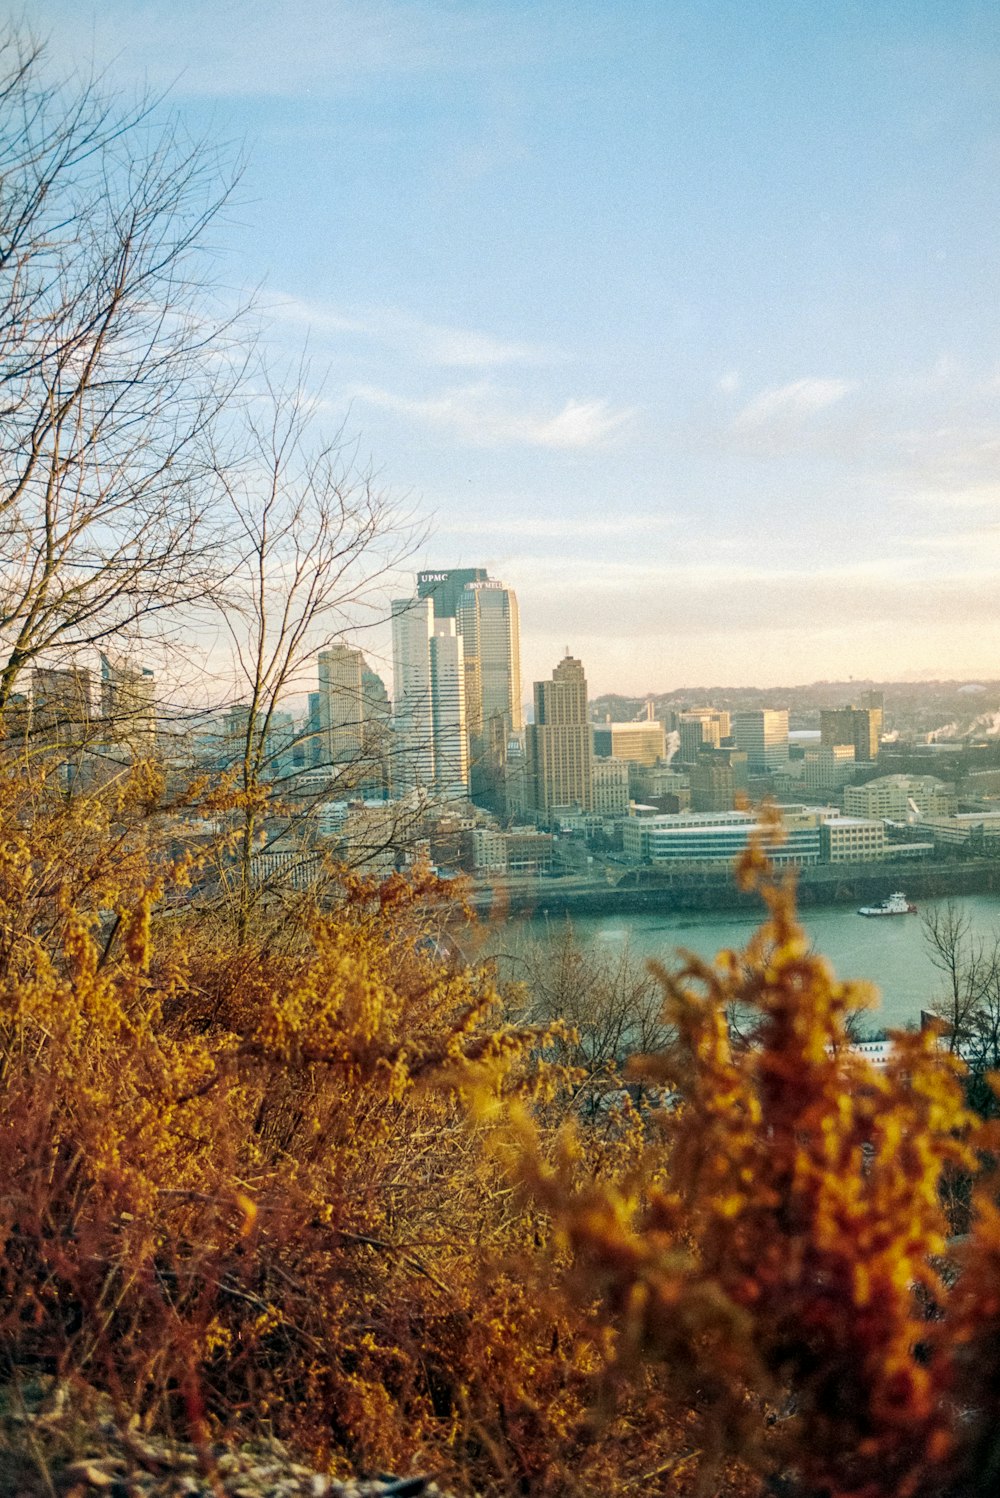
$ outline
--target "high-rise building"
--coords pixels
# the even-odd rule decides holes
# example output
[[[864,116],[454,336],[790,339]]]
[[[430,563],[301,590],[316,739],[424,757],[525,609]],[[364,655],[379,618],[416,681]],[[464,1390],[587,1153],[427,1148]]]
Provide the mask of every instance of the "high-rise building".
[[[882,727],[883,711],[880,706],[859,708],[852,705],[843,708],[821,710],[820,719],[821,744],[827,746],[842,744],[854,746],[855,758],[858,762],[870,763],[878,758]]]
[[[504,786],[507,744],[511,735],[520,733],[523,723],[521,696],[519,621],[516,594],[499,581],[483,578],[467,584],[458,597],[455,617],[464,652],[466,717],[469,740],[470,779],[473,798],[497,812],[506,810]]]
[[[470,736],[482,735],[494,714],[502,715],[507,733],[522,729],[518,607],[515,592],[498,581],[484,578],[466,585],[458,596],[455,614],[457,629],[463,640],[466,675],[472,686],[465,696]]]
[[[434,768],[434,782],[438,793],[450,799],[463,799],[469,796],[468,740],[465,711],[465,683],[463,642],[452,617],[435,620],[430,642]]]
[[[433,716],[430,641],[434,628],[434,606],[430,597],[393,600],[391,604],[394,687],[394,736],[392,782],[395,793],[404,794],[418,788],[430,789],[434,782]]]
[[[362,676],[364,663],[361,651],[338,642],[318,655],[319,714],[322,762],[332,766],[354,763],[361,759],[364,743],[364,706]]]
[[[730,716],[727,711],[710,708],[688,709],[677,714],[676,723],[679,741],[678,762],[685,764],[694,765],[702,747],[719,748],[723,739],[730,735]]]
[[[600,758],[594,757],[592,764],[592,789],[594,814],[607,819],[620,818],[629,814],[629,766],[627,762],[613,757]]]
[[[466,586],[487,580],[488,574],[486,568],[460,568],[432,571],[422,571],[417,574],[417,598],[432,600],[435,618],[455,618],[459,599]]]
[[[757,709],[736,712],[733,716],[733,732],[737,747],[747,751],[749,773],[758,775],[781,771],[787,767],[789,752],[788,709]]]
[[[318,693],[310,695],[310,717],[308,729],[311,747],[308,759],[313,766],[329,766],[342,789],[368,794],[384,794],[388,780],[389,726],[390,709],[384,682],[370,667],[360,650],[338,643],[318,654]]]
[[[92,674],[88,668],[73,667],[61,668],[34,667],[31,679],[31,713],[32,733],[42,733],[48,742],[80,746],[88,739],[93,714],[93,697]]]
[[[738,798],[746,795],[748,787],[748,755],[746,751],[727,747],[714,747],[707,745],[701,749],[696,762],[690,769],[691,810],[697,813],[713,813],[735,809]]]
[[[451,798],[468,796],[468,752],[465,713],[465,681],[463,645],[453,618],[436,619],[431,596],[392,601],[394,697],[393,789],[402,794],[421,787]]]
[[[805,791],[825,795],[841,789],[854,774],[856,760],[853,744],[821,744],[818,749],[806,749],[802,766],[802,783]]]
[[[575,808],[589,813],[593,808],[592,761],[592,731],[588,720],[587,683],[582,663],[568,654],[552,672],[552,680],[534,683],[534,722],[527,727],[527,742],[533,810],[543,819],[549,819],[560,808]]]

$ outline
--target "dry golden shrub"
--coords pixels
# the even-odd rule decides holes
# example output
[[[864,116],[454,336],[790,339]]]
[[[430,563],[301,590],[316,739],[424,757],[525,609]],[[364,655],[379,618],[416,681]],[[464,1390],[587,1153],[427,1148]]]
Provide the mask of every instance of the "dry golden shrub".
[[[959,1064],[928,1035],[899,1037],[894,1061],[880,1074],[847,1046],[846,1017],[864,995],[809,951],[787,887],[775,885],[756,852],[740,875],[765,896],[769,916],[745,952],[657,971],[675,1044],[635,1068],[662,1106],[639,1111],[627,1099],[586,1126],[564,1122],[578,1079],[545,1059],[546,1033],[506,1025],[487,975],[454,967],[432,941],[433,880],[344,881],[338,907],[236,939],[227,914],[183,905],[193,861],[170,840],[155,776],[141,770],[86,797],[68,797],[43,777],[8,776],[0,788],[2,959],[0,966],[0,1340],[10,1378],[38,1370],[108,1391],[121,1407],[199,1440],[275,1433],[338,1470],[434,1470],[457,1487],[500,1493],[767,1492],[881,1495],[981,1491],[994,1464],[1000,1365],[1000,1243],[994,1139],[965,1106]],[[952,1243],[942,1189],[958,1176],[978,1179],[968,1242]],[[752,1043],[735,1040],[726,1020],[734,1004],[751,1020]]]
[[[627,1457],[593,1438],[592,1383],[608,1358],[607,1340],[556,1283],[545,1217],[510,1183],[466,1101],[472,1092],[528,1100],[544,1117],[564,1074],[544,1061],[545,1031],[504,1025],[495,991],[481,973],[456,970],[432,941],[434,880],[344,881],[338,909],[303,919],[293,938],[265,922],[240,942],[225,909],[186,910],[182,898],[192,861],[169,842],[146,771],[83,797],[11,777],[3,786],[0,831],[12,853],[0,868],[0,902],[11,938],[0,980],[0,1250],[0,1338],[10,1369],[87,1382],[111,1393],[121,1407],[198,1439],[273,1432],[339,1470],[437,1470],[456,1483],[495,1490],[610,1491],[631,1462],[645,1463],[667,1440],[658,1433]],[[635,1431],[643,1400],[637,1394],[616,1419]]]

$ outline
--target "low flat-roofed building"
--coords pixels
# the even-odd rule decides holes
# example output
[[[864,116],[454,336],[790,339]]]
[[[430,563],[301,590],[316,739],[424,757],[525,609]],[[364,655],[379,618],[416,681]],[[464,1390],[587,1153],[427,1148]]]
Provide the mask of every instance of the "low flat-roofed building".
[[[546,873],[551,871],[553,859],[553,836],[549,833],[541,832],[533,827],[511,827],[505,834],[508,873]]]
[[[932,837],[936,846],[967,846],[970,852],[988,845],[994,850],[1000,838],[1000,812],[961,813],[950,817],[926,817],[919,822],[920,835]]]
[[[955,787],[933,776],[896,774],[877,778],[859,786],[844,786],[844,810],[848,815],[905,820],[914,814],[924,817],[947,817],[955,812],[957,805]]]
[[[623,847],[625,856],[635,862],[669,863],[722,866],[732,864],[746,848],[751,836],[763,830],[754,814],[734,811],[716,813],[630,818],[623,826]],[[764,848],[776,866],[817,864],[821,859],[819,820],[802,817],[785,826],[783,841],[776,841],[765,831]]]
[[[881,820],[844,816],[826,816],[821,823],[821,845],[823,860],[830,863],[848,863],[873,861],[885,857],[886,843],[885,825]]]

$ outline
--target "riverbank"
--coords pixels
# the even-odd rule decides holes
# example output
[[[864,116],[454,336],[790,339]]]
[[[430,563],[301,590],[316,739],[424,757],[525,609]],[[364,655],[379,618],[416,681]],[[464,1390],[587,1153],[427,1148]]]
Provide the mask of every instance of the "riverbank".
[[[592,915],[724,910],[758,912],[761,900],[736,888],[731,871],[682,872],[652,868],[627,869],[616,884],[589,879],[541,877],[474,887],[469,900],[483,920],[499,919],[508,914]],[[937,899],[951,895],[1000,894],[1000,862],[989,858],[957,862],[919,863],[908,860],[885,860],[876,864],[830,865],[801,869],[798,874],[798,896],[801,909],[878,902],[894,889],[903,889],[911,899]]]

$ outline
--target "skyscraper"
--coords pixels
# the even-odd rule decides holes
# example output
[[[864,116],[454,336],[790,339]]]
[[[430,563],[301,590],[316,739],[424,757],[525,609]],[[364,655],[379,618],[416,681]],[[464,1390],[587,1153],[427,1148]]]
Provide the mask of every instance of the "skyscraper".
[[[60,668],[33,667],[31,682],[31,719],[33,732],[42,732],[47,742],[81,746],[88,740],[93,716],[93,688],[90,668],[72,666]]]
[[[394,599],[391,604],[394,687],[394,731],[392,783],[395,791],[404,794],[420,787],[430,789],[434,780],[433,721],[430,642],[434,627],[434,607],[431,598]]]
[[[453,617],[436,620],[432,597],[393,600],[392,615],[394,679],[394,788],[402,794],[421,787],[451,798],[468,796],[468,748],[466,730],[464,652]]]
[[[593,810],[592,767],[592,734],[587,712],[587,683],[582,663],[568,654],[552,672],[552,680],[534,683],[534,723],[528,725],[527,740],[532,798],[535,812],[547,821],[558,808],[575,808],[587,812]]]
[[[361,651],[338,642],[318,655],[319,727],[321,738],[321,762],[330,765],[340,765],[357,761],[362,754],[364,738],[364,708],[362,686],[363,657]]]
[[[455,616],[458,630],[463,640],[467,681],[475,683],[465,697],[469,731],[473,735],[482,735],[494,714],[502,715],[506,733],[519,732],[523,725],[521,702],[518,605],[514,591],[497,580],[484,579],[467,584],[458,597]]]
[[[455,618],[459,598],[465,586],[488,579],[487,569],[477,568],[460,568],[432,571],[422,571],[417,574],[417,598],[433,600],[435,618]]]
[[[450,799],[463,799],[469,795],[469,767],[465,704],[465,682],[463,642],[457,631],[454,618],[436,619],[430,641],[434,767],[434,781],[438,793]]]
[[[384,794],[388,776],[387,764],[389,704],[382,679],[371,670],[362,652],[339,642],[318,655],[318,691],[315,695],[315,714],[310,697],[310,727],[313,749],[308,758],[313,765],[335,768],[337,781],[343,788]]]
[[[103,731],[111,741],[126,746],[134,754],[149,754],[156,745],[156,712],[154,694],[154,678],[151,670],[133,665],[123,659],[112,661],[103,651],[100,656],[101,668],[100,696]]]
[[[730,734],[730,716],[728,712],[711,708],[695,708],[678,713],[676,723],[679,739],[678,762],[690,765],[696,764],[702,746],[716,748],[720,747],[722,739]]]
[[[465,701],[469,743],[471,793],[481,803],[499,812],[505,810],[504,784],[508,741],[512,734],[519,734],[523,725],[521,698],[519,624],[517,600],[514,591],[497,580],[483,579],[466,584],[456,602],[456,624],[463,643],[465,667]]]

